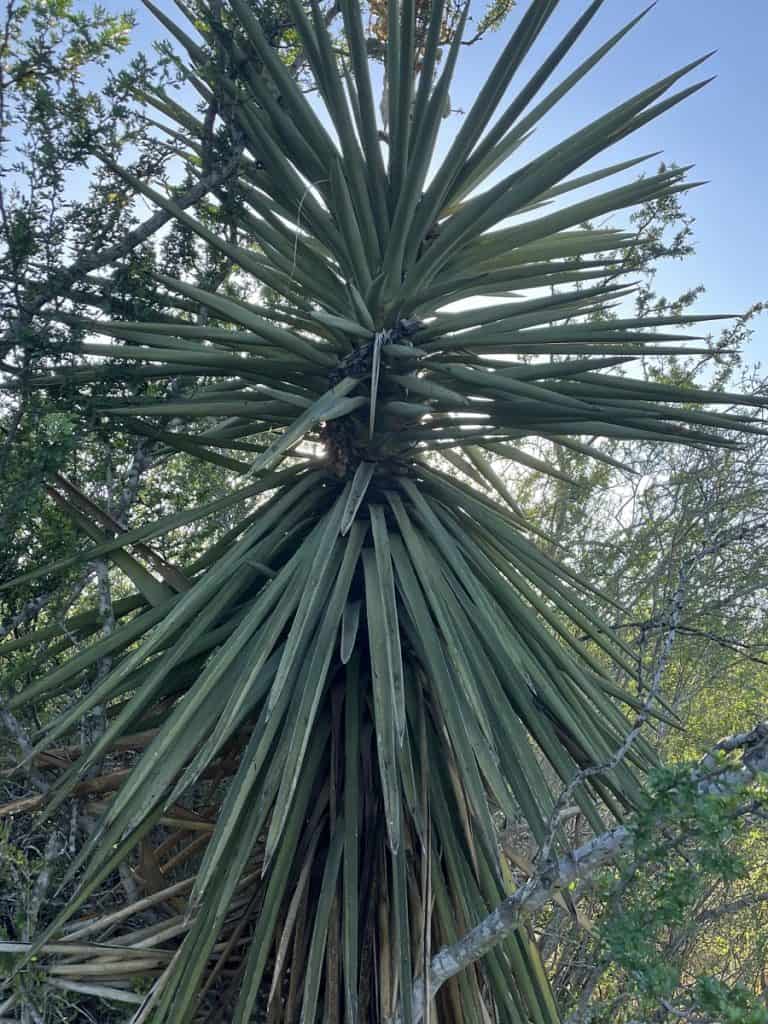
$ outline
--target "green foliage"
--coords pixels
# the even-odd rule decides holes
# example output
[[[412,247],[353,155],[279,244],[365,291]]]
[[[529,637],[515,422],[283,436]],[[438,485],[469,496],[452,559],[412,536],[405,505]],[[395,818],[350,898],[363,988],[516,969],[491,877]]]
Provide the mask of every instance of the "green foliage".
[[[681,988],[685,964],[683,946],[676,957],[668,938],[673,930],[685,929],[701,899],[720,884],[729,885],[748,877],[748,849],[751,827],[740,809],[745,800],[754,801],[757,814],[766,807],[766,793],[734,790],[726,796],[703,793],[688,764],[653,772],[644,805],[632,823],[633,844],[624,864],[604,878],[601,896],[606,902],[607,914],[599,926],[602,960],[612,966],[611,974],[626,999],[635,1000],[636,1012],[649,1013],[675,997]],[[700,1012],[727,1013],[724,1019],[749,1024],[766,1020],[766,1008],[740,984],[730,985],[705,975],[685,981],[689,1009]],[[720,767],[728,767],[725,757]]]
[[[128,532],[65,482],[58,502],[89,542],[43,565],[16,556],[22,573],[2,588],[28,587],[108,557],[121,572],[119,601],[98,589],[100,607],[7,640],[9,708],[25,716],[44,710],[31,757],[74,739],[84,717],[102,714],[104,729],[66,758],[45,799],[49,819],[88,789],[115,752],[137,745],[114,796],[90,801],[99,817],[65,879],[79,887],[38,940],[38,952],[129,862],[152,892],[181,862],[187,895],[172,957],[161,947],[143,1019],[174,1024],[224,1012],[241,1024],[263,1009],[292,1021],[412,1019],[411,980],[430,949],[457,938],[506,893],[496,840],[498,821],[522,823],[541,844],[559,791],[583,767],[608,762],[628,730],[624,710],[642,707],[642,658],[605,619],[614,602],[570,563],[565,521],[552,534],[519,506],[493,462],[533,468],[569,487],[571,466],[590,490],[605,479],[617,444],[675,442],[692,452],[735,451],[737,435],[758,437],[764,397],[696,387],[691,380],[620,372],[633,358],[710,356],[711,347],[676,329],[706,319],[680,309],[615,308],[629,294],[615,278],[631,265],[632,234],[583,225],[626,209],[648,207],[665,228],[679,216],[674,198],[691,185],[675,167],[573,203],[570,192],[636,167],[638,159],[573,177],[596,156],[702,87],[677,85],[699,62],[678,70],[548,150],[495,177],[544,114],[610,51],[637,18],[546,94],[544,87],[602,6],[592,2],[528,85],[513,93],[516,74],[557,4],[532,0],[438,166],[432,167],[464,25],[442,40],[444,4],[432,2],[426,37],[418,37],[414,3],[387,4],[385,115],[378,119],[359,4],[341,3],[347,50],[342,81],[333,40],[318,5],[286,4],[297,39],[274,32],[274,10],[233,2],[190,7],[188,31],[158,11],[184,56],[163,48],[161,80],[140,60],[108,89],[143,101],[143,116],[125,104],[94,138],[102,109],[91,104],[61,169],[91,146],[106,168],[95,187],[100,203],[60,222],[61,238],[96,238],[108,274],[63,273],[57,262],[32,314],[17,295],[10,350],[19,379],[13,396],[50,395],[40,419],[111,510],[110,472],[143,437],[156,457],[136,520]],[[437,996],[440,1021],[554,1024],[560,1018],[534,943],[522,929]],[[656,758],[642,738],[622,760],[575,791],[580,813],[592,831],[644,803],[642,779]],[[699,841],[726,838],[724,817],[660,788],[654,831],[673,809]],[[27,299],[39,281],[34,230],[14,220],[8,249]],[[148,199],[171,225],[158,256],[132,228],[132,197]],[[686,870],[674,864],[647,927],[649,937],[685,905]],[[168,858],[188,813],[201,815],[206,841]],[[320,96],[310,103],[291,72],[298,42]],[[654,950],[614,949],[636,972]],[[131,167],[119,158],[124,140],[146,142]],[[33,672],[23,657],[43,639],[53,642]],[[172,99],[172,83],[197,91],[201,107]],[[699,871],[725,878],[726,867],[705,851]],[[665,983],[660,964],[644,963],[649,992]],[[185,187],[168,179],[172,160],[184,164]],[[164,142],[141,133],[158,113]],[[556,452],[554,462],[530,455],[539,442]],[[92,967],[114,970],[95,944]],[[78,416],[68,435],[57,409]],[[667,246],[683,254],[685,230]],[[663,245],[662,228],[642,261]]]
[[[3,465],[4,498],[0,518],[0,528],[5,539],[2,551],[3,572],[6,576],[18,571],[24,563],[31,544],[40,542],[42,550],[49,552],[59,546],[65,547],[74,541],[74,533],[67,529],[60,516],[52,515],[45,502],[44,481],[65,465],[77,446],[77,426],[73,417],[65,412],[53,410],[48,403],[30,401],[26,407],[24,420],[5,441]],[[12,443],[13,449],[12,458],[9,450]]]
[[[714,1014],[728,1024],[766,1024],[768,1020],[768,1010],[742,985],[728,986],[714,978],[701,978],[696,981],[694,992],[695,1006],[705,1013]]]

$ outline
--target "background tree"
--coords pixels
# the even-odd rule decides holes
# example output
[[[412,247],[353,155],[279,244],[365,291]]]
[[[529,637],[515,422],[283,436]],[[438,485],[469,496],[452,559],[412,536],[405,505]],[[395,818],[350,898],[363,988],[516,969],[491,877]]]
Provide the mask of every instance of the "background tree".
[[[561,478],[497,466],[528,514],[555,536],[579,538],[569,549],[571,567],[613,596],[623,611],[613,624],[643,657],[645,681],[658,679],[660,694],[686,727],[682,730],[660,721],[653,729],[652,742],[667,763],[685,762],[763,714],[766,683],[763,607],[766,587],[763,510],[765,443],[757,437],[731,453],[613,442],[602,447],[616,462],[595,464],[576,451],[554,453]],[[759,817],[743,833],[736,828],[712,844],[723,858],[722,873],[709,867],[692,876],[707,848],[700,835],[685,841],[684,908],[667,884],[671,874],[668,860],[642,867],[634,889],[629,878],[618,874],[610,899],[593,887],[581,897],[579,920],[563,905],[542,923],[544,953],[554,973],[557,996],[572,1009],[568,1021],[712,1019],[727,1011],[725,1019],[757,1021],[765,1016],[764,938],[765,928],[764,830]],[[684,311],[705,290],[700,286],[670,299],[655,293],[654,282],[665,261],[692,253],[693,224],[677,197],[641,208],[631,217],[639,232],[622,256],[645,276],[634,302],[638,313]],[[710,339],[710,358],[658,357],[643,363],[646,379],[692,385],[703,377],[719,386],[763,394],[766,385],[757,369],[743,365],[743,353],[763,304],[757,303],[732,325]],[[574,846],[586,837],[577,815],[572,821]],[[542,442],[531,450],[541,458],[552,454]],[[530,866],[517,852],[512,864]],[[672,818],[681,814],[680,804],[673,805]]]
[[[601,5],[595,2],[490,130],[491,112],[555,4],[532,3],[432,181],[423,187],[462,35],[457,31],[436,79],[442,21],[439,3],[415,82],[415,8],[389,11],[386,167],[373,114],[365,41],[356,5],[342,5],[349,50],[348,108],[322,13],[289,4],[297,35],[340,141],[338,149],[247,6],[201,10],[201,44],[164,19],[189,55],[185,78],[204,100],[199,118],[152,85],[147,102],[167,117],[188,177],[183,192],[157,184],[158,166],[144,160],[131,172],[99,146],[104,166],[161,210],[150,229],[174,221],[167,247],[175,277],[143,260],[121,275],[121,306],[92,275],[85,295],[66,293],[53,318],[75,331],[27,381],[107,430],[157,442],[159,488],[166,463],[194,454],[229,486],[219,500],[128,531],[67,481],[56,480],[57,501],[96,544],[24,576],[21,586],[110,555],[126,597],[5,644],[16,689],[12,710],[44,705],[47,720],[26,765],[62,770],[46,800],[49,819],[75,796],[100,818],[67,880],[88,861],[81,886],[41,943],[117,877],[143,890],[112,917],[80,920],[68,940],[89,939],[54,975],[71,990],[96,975],[98,994],[143,1003],[137,1019],[203,1019],[234,1005],[235,1020],[262,1011],[285,1018],[415,1016],[410,983],[437,944],[450,942],[503,896],[509,883],[496,846],[495,825],[525,823],[543,850],[566,850],[573,837],[553,816],[558,789],[623,746],[627,725],[613,700],[673,722],[663,704],[649,706],[633,649],[595,612],[595,589],[560,560],[563,537],[547,537],[502,485],[488,455],[530,466],[529,437],[603,460],[613,457],[583,436],[733,446],[722,430],[751,430],[748,418],[701,407],[740,401],[721,389],[705,393],[684,382],[600,374],[631,356],[698,354],[658,329],[695,319],[679,312],[609,318],[605,301],[622,297],[614,254],[633,237],[577,225],[638,202],[666,202],[685,186],[677,168],[509,228],[499,224],[595,178],[562,180],[592,156],[693,90],[660,99],[680,75],[671,76],[479,195],[473,192],[619,35],[522,116]],[[473,970],[458,976],[437,995],[439,1019],[558,1019],[535,945],[520,928]],[[607,769],[585,777],[572,795],[592,831],[643,800],[636,776],[652,762],[650,747],[640,739]],[[205,549],[189,563],[165,559],[156,544],[187,551],[177,537],[194,525]],[[93,742],[54,747],[94,713],[105,719]],[[442,314],[444,304],[475,294],[504,300],[464,314]],[[55,636],[48,675],[19,653]],[[550,288],[550,296],[510,305],[509,291]],[[125,979],[159,979],[144,1002]],[[204,525],[224,511],[236,517],[230,530]],[[462,485],[455,471],[494,491],[492,498]],[[118,339],[109,347],[92,343],[92,332]],[[237,474],[255,481],[233,492]],[[147,910],[161,919],[131,924]]]

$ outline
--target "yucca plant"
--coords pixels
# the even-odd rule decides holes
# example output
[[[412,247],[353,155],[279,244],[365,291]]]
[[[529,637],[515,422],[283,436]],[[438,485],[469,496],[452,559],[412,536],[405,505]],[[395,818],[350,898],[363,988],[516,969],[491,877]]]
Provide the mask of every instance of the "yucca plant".
[[[66,953],[58,977],[107,979],[118,994],[135,975],[151,981],[135,1021],[358,1021],[413,1020],[412,985],[435,950],[461,936],[505,896],[510,878],[496,841],[500,824],[523,824],[540,844],[547,838],[557,793],[582,767],[610,762],[643,698],[634,685],[636,656],[605,624],[597,591],[544,551],[541,533],[521,512],[499,466],[507,461],[557,475],[557,469],[529,454],[525,439],[537,438],[605,460],[599,437],[700,446],[726,444],[719,428],[754,430],[749,416],[708,410],[740,399],[610,372],[637,357],[694,351],[674,315],[641,320],[621,315],[621,267],[609,258],[630,236],[582,225],[688,187],[681,169],[665,170],[573,202],[570,193],[632,168],[634,160],[574,176],[584,164],[701,88],[701,82],[674,90],[699,60],[664,78],[532,160],[517,155],[539,121],[638,23],[636,17],[549,90],[546,84],[603,5],[593,1],[530,78],[507,95],[524,59],[558,6],[556,0],[531,0],[438,166],[435,153],[464,25],[442,51],[443,1],[433,0],[417,45],[415,0],[388,3],[385,125],[372,84],[360,5],[343,0],[344,52],[340,58],[317,4],[287,3],[319,94],[309,99],[270,45],[246,0],[228,0],[194,19],[199,44],[159,10],[155,13],[186,50],[192,82],[243,144],[232,206],[237,232],[226,238],[124,169],[112,168],[235,267],[250,285],[250,301],[157,274],[162,314],[143,320],[80,319],[87,339],[32,385],[88,391],[93,382],[125,379],[136,394],[89,404],[102,428],[148,436],[168,450],[219,464],[244,478],[219,500],[110,538],[80,498],[58,491],[94,544],[40,574],[95,557],[110,557],[137,589],[116,605],[117,630],[80,648],[14,698],[16,708],[64,695],[72,698],[37,738],[36,756],[63,742],[93,707],[106,707],[107,730],[60,774],[45,801],[49,816],[72,794],[96,791],[88,773],[116,748],[142,752],[102,805],[99,823],[76,861],[77,893],[37,946]],[[532,936],[522,929],[437,993],[430,1014],[440,1022],[554,1022],[559,1019]],[[118,865],[135,856],[155,859],[171,921],[114,937],[135,907],[71,927],[71,920]],[[642,740],[614,767],[589,778],[573,797],[594,830],[636,803],[652,754]],[[245,509],[238,524],[189,567],[148,560],[152,538],[231,508]],[[187,141],[192,171],[203,128],[188,111],[157,94],[152,99]],[[97,632],[96,614],[68,622],[60,650]],[[183,803],[204,779],[210,782],[208,811]],[[182,380],[181,393],[166,395],[150,382],[163,377]],[[92,667],[109,654],[112,671],[92,684]],[[6,644],[12,652],[40,633]]]

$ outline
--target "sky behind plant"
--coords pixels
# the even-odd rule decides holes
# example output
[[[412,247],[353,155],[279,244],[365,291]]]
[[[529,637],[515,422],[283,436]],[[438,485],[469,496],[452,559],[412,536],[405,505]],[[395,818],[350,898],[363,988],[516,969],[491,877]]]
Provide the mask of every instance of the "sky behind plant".
[[[658,291],[671,296],[703,283],[708,291],[695,307],[700,312],[742,312],[755,302],[768,299],[766,244],[768,224],[764,169],[768,163],[768,4],[763,0],[662,0],[602,63],[544,120],[520,156],[532,157],[664,75],[717,47],[715,55],[687,81],[718,75],[706,89],[612,149],[611,163],[659,149],[664,151],[640,169],[653,174],[660,160],[678,164],[696,164],[691,177],[710,182],[685,196],[684,207],[695,216],[696,255],[664,270],[658,279]],[[451,95],[452,107],[467,110],[528,0],[522,0],[506,26],[478,45],[464,49]],[[564,75],[644,6],[631,0],[608,0],[559,72]],[[563,0],[528,60],[529,71],[537,65],[586,6],[586,0]],[[139,10],[135,47],[149,52],[153,40],[162,36],[156,22],[145,10]],[[755,322],[755,336],[747,357],[768,362],[768,315]],[[108,0],[108,8],[121,11],[126,5],[116,0]],[[170,0],[164,0],[166,10],[175,10]]]
[[[541,150],[669,72],[716,48],[718,52],[686,81],[718,75],[704,90],[612,149],[616,161],[661,148],[666,162],[696,165],[691,176],[710,183],[688,194],[683,205],[695,215],[696,255],[666,271],[659,278],[660,291],[679,292],[703,282],[708,292],[698,304],[700,311],[741,312],[756,301],[768,299],[768,259],[766,255],[768,216],[763,169],[768,161],[768,4],[763,0],[737,0],[731,3],[712,0],[661,0],[647,16],[563,103],[548,115],[530,145]],[[643,7],[628,0],[608,0],[576,47],[577,55],[563,68],[567,71]],[[506,36],[504,29],[484,45],[467,51],[452,102],[460,107],[470,102]],[[581,0],[563,0],[536,52],[546,54],[554,41],[586,6]],[[768,317],[757,322],[751,357],[768,361]],[[645,165],[650,173],[656,169],[656,159]]]

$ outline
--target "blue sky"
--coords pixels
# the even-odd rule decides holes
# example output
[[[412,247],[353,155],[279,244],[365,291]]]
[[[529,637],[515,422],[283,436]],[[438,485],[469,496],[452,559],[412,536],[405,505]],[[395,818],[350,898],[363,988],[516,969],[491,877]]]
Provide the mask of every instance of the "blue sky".
[[[765,252],[768,223],[765,176],[768,159],[768,59],[765,50],[768,39],[768,2],[764,0],[662,0],[607,58],[543,122],[523,155],[530,157],[669,72],[715,48],[719,50],[695,76],[719,76],[700,93],[614,148],[601,165],[660,149],[666,162],[696,165],[693,176],[710,183],[686,195],[685,206],[695,217],[696,256],[664,269],[657,281],[659,291],[670,296],[702,283],[708,291],[697,307],[701,312],[741,312],[758,300],[768,300],[768,262]],[[463,51],[451,97],[453,107],[467,109],[528,0],[520,0],[518,10],[501,30],[482,43]],[[608,0],[575,48],[572,58],[561,66],[564,74],[645,6],[623,0]],[[562,0],[531,56],[527,67],[534,67],[586,7],[586,0]],[[768,314],[755,321],[755,337],[746,355],[752,361],[768,362]],[[163,32],[142,8],[134,45],[146,50]],[[110,0],[109,7],[122,10],[125,5]],[[654,171],[658,161],[650,161],[645,169]],[[168,0],[162,6],[170,12],[174,7]]]
[[[530,144],[542,149],[669,72],[718,47],[718,52],[690,78],[719,76],[701,92],[613,149],[603,165],[660,148],[667,162],[696,165],[692,176],[710,183],[687,194],[684,205],[695,217],[696,255],[669,267],[658,277],[659,290],[670,295],[702,282],[708,291],[697,307],[703,311],[741,312],[758,300],[768,300],[768,202],[765,169],[768,164],[768,4],[765,0],[661,0],[651,12],[563,103],[550,113]],[[507,32],[503,29],[483,46],[467,50],[451,101],[458,107],[470,103],[492,60],[503,46]],[[645,6],[622,0],[608,0],[577,46],[578,53],[568,69]],[[544,53],[586,6],[581,0],[563,0],[531,58]],[[755,322],[755,336],[748,355],[754,360],[768,361],[768,314]],[[655,160],[645,166],[655,170]]]

